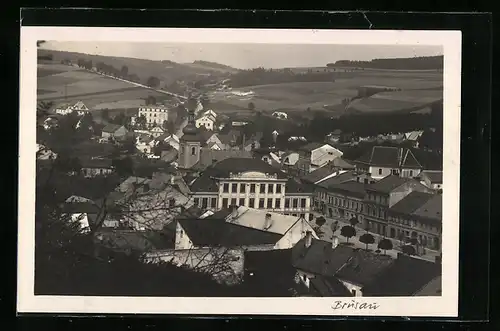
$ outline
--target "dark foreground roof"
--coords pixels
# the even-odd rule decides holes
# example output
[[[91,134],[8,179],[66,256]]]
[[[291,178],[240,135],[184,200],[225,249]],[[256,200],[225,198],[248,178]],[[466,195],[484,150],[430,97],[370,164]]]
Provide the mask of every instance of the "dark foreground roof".
[[[310,279],[311,289],[313,293],[319,296],[324,297],[348,297],[353,296],[351,292],[346,288],[344,284],[335,277],[331,276],[316,276]]]
[[[410,149],[406,148],[401,148],[389,146],[374,146],[372,149],[363,155],[356,161],[359,163],[366,164],[374,166],[397,168],[401,167],[406,168],[422,168],[422,166],[416,158],[414,154]]]
[[[442,273],[442,268],[440,264],[408,256],[400,253],[393,264],[381,273],[369,284],[363,287],[362,291],[364,296],[411,296],[418,292]]]
[[[231,223],[218,219],[184,219],[178,221],[195,246],[208,247],[216,246],[231,247],[255,245],[271,245],[276,243],[281,239],[281,235],[269,232],[246,227]]]

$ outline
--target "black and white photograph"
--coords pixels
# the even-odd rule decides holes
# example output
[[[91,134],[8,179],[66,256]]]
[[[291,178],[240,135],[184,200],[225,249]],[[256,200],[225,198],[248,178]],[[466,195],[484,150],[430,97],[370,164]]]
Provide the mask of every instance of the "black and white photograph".
[[[26,312],[323,315],[456,316],[458,309],[458,283],[460,84],[460,33],[455,31],[279,30],[84,28],[22,27],[21,35],[18,309]]]

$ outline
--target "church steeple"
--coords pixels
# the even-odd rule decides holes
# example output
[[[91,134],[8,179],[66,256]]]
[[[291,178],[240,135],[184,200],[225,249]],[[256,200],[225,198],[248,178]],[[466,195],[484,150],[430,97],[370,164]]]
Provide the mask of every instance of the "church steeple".
[[[188,121],[187,125],[183,128],[183,133],[184,135],[193,136],[197,135],[198,131],[197,126],[196,128],[195,118],[194,109],[188,109]]]
[[[196,127],[195,118],[195,110],[193,107],[189,107],[189,102],[188,105],[188,121],[187,125],[183,129],[183,135],[180,140],[179,158],[178,163],[180,168],[188,169],[198,163],[200,159],[200,155],[201,141],[198,128]]]

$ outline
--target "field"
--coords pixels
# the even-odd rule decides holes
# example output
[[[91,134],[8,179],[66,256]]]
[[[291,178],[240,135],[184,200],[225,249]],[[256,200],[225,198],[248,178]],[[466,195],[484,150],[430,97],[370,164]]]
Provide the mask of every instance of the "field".
[[[116,80],[106,77],[74,67],[55,63],[53,64],[38,64],[37,94],[38,100],[60,102],[75,102],[81,99],[90,109],[118,109],[138,107],[144,104],[144,99],[151,95],[157,97],[163,96],[163,94],[144,88],[134,86],[128,83]]]
[[[355,100],[348,106],[348,111],[357,112],[379,112],[402,111],[412,111],[424,108],[429,105],[442,99],[444,94],[439,90],[402,90],[404,91],[378,93],[370,97]]]
[[[442,97],[442,74],[434,71],[410,71],[367,70],[351,73],[347,76],[343,76],[334,82],[300,82],[253,86],[238,89],[239,92],[253,92],[254,95],[238,96],[228,92],[214,92],[210,97],[216,102],[224,103],[247,110],[250,102],[254,104],[256,110],[265,111],[274,111],[278,110],[291,112],[309,109],[315,111],[326,111],[336,109],[332,112],[338,112],[342,107],[343,99],[357,97],[359,87],[365,85],[383,85],[402,89],[402,91],[394,94],[385,93],[371,98],[361,99],[354,102],[359,111],[380,111],[405,109],[410,105],[422,105]]]

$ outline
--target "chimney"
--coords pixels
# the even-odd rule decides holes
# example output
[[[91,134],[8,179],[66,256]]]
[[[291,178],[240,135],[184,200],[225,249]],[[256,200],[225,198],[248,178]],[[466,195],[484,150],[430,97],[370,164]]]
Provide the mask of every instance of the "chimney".
[[[339,238],[337,236],[333,236],[332,239],[332,249],[335,249],[339,244]]]
[[[265,216],[264,230],[266,230],[270,228],[272,224],[271,216],[273,216],[269,213],[266,213]]]
[[[305,238],[305,247],[308,248],[311,246],[312,242],[312,232],[310,231],[306,231]]]

